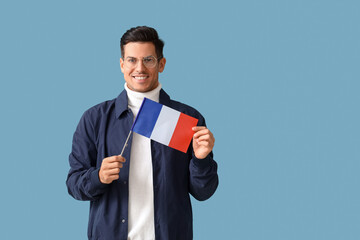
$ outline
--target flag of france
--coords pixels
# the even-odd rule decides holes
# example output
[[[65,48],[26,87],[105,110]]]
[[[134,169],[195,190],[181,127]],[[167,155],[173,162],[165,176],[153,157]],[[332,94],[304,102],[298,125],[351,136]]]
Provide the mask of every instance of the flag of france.
[[[191,128],[197,125],[198,119],[197,119],[151,100],[145,97],[132,127],[132,131],[168,146],[186,153],[194,133]]]

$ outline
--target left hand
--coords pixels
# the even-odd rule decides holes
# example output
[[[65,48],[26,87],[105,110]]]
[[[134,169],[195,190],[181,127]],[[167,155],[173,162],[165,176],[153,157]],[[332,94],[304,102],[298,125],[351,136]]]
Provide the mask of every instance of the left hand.
[[[204,159],[212,150],[214,146],[215,140],[215,139],[211,131],[204,126],[196,126],[191,129],[195,132],[193,136],[193,148],[196,158],[200,159]]]

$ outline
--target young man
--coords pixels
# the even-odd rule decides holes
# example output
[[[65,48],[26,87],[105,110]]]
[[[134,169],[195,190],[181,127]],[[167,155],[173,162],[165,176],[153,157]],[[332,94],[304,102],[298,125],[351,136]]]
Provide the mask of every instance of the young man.
[[[120,240],[147,240],[151,239],[164,240],[179,239],[183,240],[192,239],[192,211],[189,193],[198,200],[205,200],[212,196],[218,185],[217,165],[213,158],[212,150],[215,140],[212,133],[206,128],[204,119],[199,112],[188,106],[170,99],[159,83],[158,76],[164,69],[167,60],[163,57],[163,41],[159,38],[155,29],[143,26],[129,29],[122,37],[120,42],[121,52],[120,66],[125,80],[124,89],[116,99],[101,103],[91,108],[84,113],[74,133],[72,151],[69,157],[70,169],[66,183],[70,194],[77,200],[90,200],[90,212],[88,228],[88,239]],[[128,145],[121,157],[119,155],[144,97],[148,98],[198,119],[198,126],[193,128],[194,133],[192,142],[186,154],[156,142],[135,133],[131,135]]]

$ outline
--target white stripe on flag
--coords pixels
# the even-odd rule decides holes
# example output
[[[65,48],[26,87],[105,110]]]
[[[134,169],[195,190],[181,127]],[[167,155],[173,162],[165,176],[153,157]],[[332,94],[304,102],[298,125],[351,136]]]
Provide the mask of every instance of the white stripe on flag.
[[[180,112],[163,105],[153,130],[150,138],[165,145],[169,145],[169,143],[171,139],[176,126],[180,115]]]

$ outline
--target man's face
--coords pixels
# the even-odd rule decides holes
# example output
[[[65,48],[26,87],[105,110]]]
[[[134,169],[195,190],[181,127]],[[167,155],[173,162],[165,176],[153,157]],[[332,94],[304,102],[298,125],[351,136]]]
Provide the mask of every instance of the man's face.
[[[128,88],[134,91],[141,92],[147,92],[152,90],[156,88],[159,84],[158,77],[159,72],[161,73],[164,69],[166,61],[163,57],[156,65],[155,67],[151,68],[145,66],[142,60],[145,58],[152,56],[157,57],[154,44],[150,42],[130,42],[124,46],[124,60],[121,57],[120,62],[121,70],[124,75],[125,80]],[[134,67],[129,67],[125,62],[127,58],[137,59],[137,63]]]

